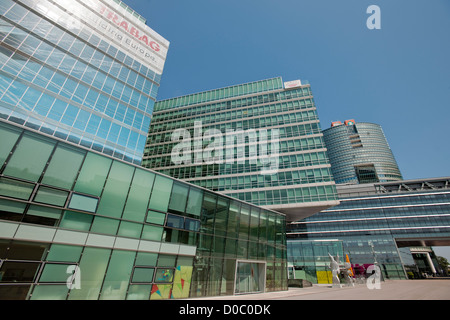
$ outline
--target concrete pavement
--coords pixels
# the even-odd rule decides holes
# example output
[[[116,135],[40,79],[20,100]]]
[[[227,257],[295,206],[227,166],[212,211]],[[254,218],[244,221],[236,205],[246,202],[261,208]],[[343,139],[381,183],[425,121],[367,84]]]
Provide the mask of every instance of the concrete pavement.
[[[369,289],[366,284],[357,284],[353,287],[332,288],[330,285],[315,285],[305,288],[290,288],[286,291],[239,295],[201,298],[191,299],[194,300],[450,300],[450,279],[425,279],[421,280],[388,280],[381,282],[379,289]]]

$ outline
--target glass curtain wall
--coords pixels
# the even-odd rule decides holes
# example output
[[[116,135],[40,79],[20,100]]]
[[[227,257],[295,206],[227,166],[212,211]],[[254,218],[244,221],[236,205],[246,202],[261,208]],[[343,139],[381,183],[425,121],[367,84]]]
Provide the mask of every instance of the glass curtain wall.
[[[2,231],[0,251],[0,298],[47,299],[161,299],[234,294],[236,260],[253,260],[266,263],[266,291],[287,289],[286,262],[285,216],[187,184],[142,168],[59,141],[0,121],[0,162],[0,229],[15,226],[20,230],[10,235]],[[52,243],[63,230],[69,237],[70,244]],[[69,275],[74,275],[74,282],[80,276],[79,288],[66,285]],[[167,248],[165,253],[152,248],[141,251],[142,243],[159,248]],[[23,243],[16,239],[19,234],[36,241]],[[118,242],[128,250],[117,249]]]
[[[79,0],[41,1],[22,1],[2,0],[0,6],[0,116],[13,122],[129,162],[140,163],[161,77],[161,71],[157,70],[136,50],[130,50],[128,43],[133,43],[124,30],[107,17],[125,19],[124,24],[133,24],[132,30],[140,29],[155,36],[145,24],[113,1],[100,2]],[[161,54],[169,44],[159,36]]]

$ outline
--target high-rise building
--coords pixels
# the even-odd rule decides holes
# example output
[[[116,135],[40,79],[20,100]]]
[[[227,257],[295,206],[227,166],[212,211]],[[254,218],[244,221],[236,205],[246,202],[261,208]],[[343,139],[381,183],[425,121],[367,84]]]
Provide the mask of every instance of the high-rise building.
[[[125,161],[140,164],[168,48],[170,43],[146,25],[145,19],[119,0],[96,1],[90,0],[61,0],[56,1],[38,0],[22,1],[2,0],[0,6],[0,117],[41,132],[106,154]]]
[[[337,184],[348,183],[367,183],[396,181],[403,180],[399,168],[380,125],[372,123],[360,122],[353,120],[347,120],[343,123],[339,121],[332,122],[331,127],[323,131],[323,134],[334,179]]]
[[[142,165],[168,175],[229,196],[270,209],[285,213],[290,221],[301,219],[338,203],[333,179],[310,85],[306,82],[298,80],[283,83],[281,77],[277,77],[188,95],[156,102]]]
[[[300,221],[289,224],[287,229],[288,257],[292,271],[313,282],[324,281],[323,272],[329,264],[326,251],[322,250],[312,251],[316,244],[322,245],[322,241],[340,241],[342,248],[339,252],[341,263],[345,262],[343,254],[347,254],[357,277],[366,277],[371,274],[366,270],[373,265],[378,266],[384,279],[420,278],[425,274],[444,274],[436,261],[432,246],[446,246],[450,244],[450,177],[423,179],[346,185],[342,184],[336,186],[341,204]]]

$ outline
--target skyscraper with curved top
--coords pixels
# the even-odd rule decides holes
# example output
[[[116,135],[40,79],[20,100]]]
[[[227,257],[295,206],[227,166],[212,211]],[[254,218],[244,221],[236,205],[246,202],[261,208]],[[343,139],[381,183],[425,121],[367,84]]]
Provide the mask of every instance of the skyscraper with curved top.
[[[377,124],[365,122],[357,122],[354,120],[347,120],[343,123],[339,121],[332,122],[331,127],[323,131],[324,140],[327,148],[327,151],[331,166],[332,173],[337,184],[348,183],[360,184],[365,183],[381,182],[398,181],[403,179],[392,151],[389,146],[381,126]]]

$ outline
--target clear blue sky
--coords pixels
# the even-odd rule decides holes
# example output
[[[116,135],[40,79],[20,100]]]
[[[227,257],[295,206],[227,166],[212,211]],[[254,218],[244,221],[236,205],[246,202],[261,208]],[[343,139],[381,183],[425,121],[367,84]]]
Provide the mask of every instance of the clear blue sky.
[[[171,42],[158,96],[159,100],[221,87],[279,76],[285,81],[303,79],[310,81],[323,130],[329,128],[331,121],[351,119],[362,122],[374,122],[382,126],[405,179],[425,178],[450,176],[450,0],[413,1],[403,0],[226,0],[124,0],[129,6],[146,18],[149,26]],[[378,5],[381,10],[381,30],[369,30],[365,24],[370,15],[365,12],[370,5]]]

